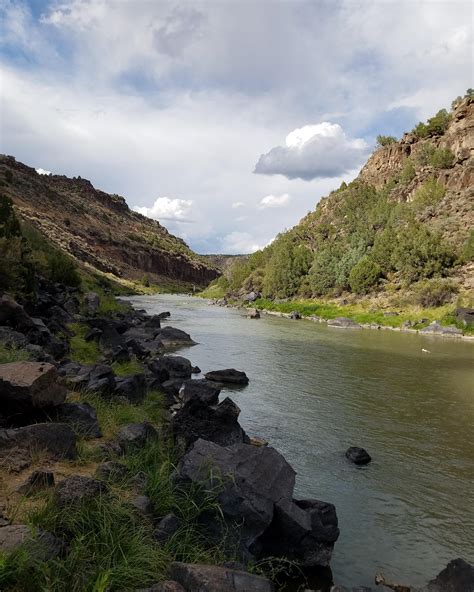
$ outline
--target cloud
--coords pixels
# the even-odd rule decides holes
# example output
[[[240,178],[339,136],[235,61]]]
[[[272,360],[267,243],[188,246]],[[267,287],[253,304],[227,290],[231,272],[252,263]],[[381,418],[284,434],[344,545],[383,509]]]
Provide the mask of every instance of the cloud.
[[[224,237],[221,242],[221,253],[230,254],[247,254],[252,253],[264,247],[256,243],[254,238],[250,233],[246,232],[233,231]]]
[[[233,202],[231,206],[234,209],[245,207],[245,203],[244,203],[240,201],[238,202]]]
[[[287,135],[285,145],[272,148],[268,153],[261,155],[255,167],[254,173],[268,175],[282,174],[289,179],[297,179],[312,180],[317,178],[336,177],[344,174],[362,164],[368,154],[368,143],[362,138],[349,138],[340,125],[327,122],[313,125],[308,125],[294,130]],[[267,196],[276,200],[273,196]]]
[[[51,171],[43,169],[44,168],[35,168],[36,172],[41,175],[51,175],[52,173]]]
[[[134,206],[133,210],[143,215],[156,220],[173,221],[177,221],[182,222],[189,221],[188,217],[193,201],[191,200],[175,199],[171,199],[167,197],[158,197],[151,207],[146,207]]]
[[[288,204],[290,200],[290,194],[286,193],[279,196],[272,195],[268,195],[261,199],[259,205],[259,209],[273,208],[277,208],[282,207]]]

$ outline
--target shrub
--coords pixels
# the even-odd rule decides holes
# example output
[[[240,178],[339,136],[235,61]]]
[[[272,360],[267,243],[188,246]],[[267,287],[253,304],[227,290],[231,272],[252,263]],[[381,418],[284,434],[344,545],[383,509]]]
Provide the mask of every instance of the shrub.
[[[443,184],[438,182],[433,176],[423,183],[415,192],[413,196],[413,203],[416,209],[422,209],[429,206],[435,206],[442,200],[445,194],[445,189]]]
[[[338,259],[332,249],[328,247],[318,250],[314,258],[309,274],[309,285],[314,295],[323,295],[327,294],[335,287],[337,275],[336,268],[338,261]]]
[[[458,288],[451,280],[438,278],[434,279],[422,281],[414,285],[416,303],[426,308],[441,306],[451,301],[456,293],[458,292]]]
[[[77,287],[81,285],[81,280],[74,263],[71,258],[59,251],[53,251],[47,255],[47,261],[50,279],[54,282],[60,283],[72,287]]]
[[[453,153],[447,148],[438,148],[432,153],[429,159],[429,163],[436,168],[439,169],[451,168],[453,166],[455,157]]]
[[[466,262],[474,260],[474,230],[471,230],[469,235],[464,245],[462,250],[461,257],[462,261]]]
[[[421,147],[416,153],[415,157],[417,162],[421,166],[428,165],[432,156],[435,151],[435,147],[430,143],[424,143]]]
[[[144,287],[149,287],[150,285],[150,280],[148,275],[146,274],[144,274],[141,281]]]
[[[376,139],[377,141],[378,146],[384,147],[392,144],[396,142],[397,142],[397,140],[394,136],[390,136],[378,135]]]
[[[420,138],[436,135],[442,135],[446,130],[449,124],[451,118],[446,109],[441,109],[436,115],[429,119],[426,124],[421,122],[415,127],[413,131],[416,136]]]
[[[349,276],[349,283],[352,291],[356,293],[363,294],[368,292],[377,285],[381,275],[381,269],[379,265],[368,256],[364,256],[353,268]]]
[[[415,168],[413,162],[411,158],[407,158],[404,164],[402,171],[400,175],[400,183],[406,185],[413,180],[416,174]]]

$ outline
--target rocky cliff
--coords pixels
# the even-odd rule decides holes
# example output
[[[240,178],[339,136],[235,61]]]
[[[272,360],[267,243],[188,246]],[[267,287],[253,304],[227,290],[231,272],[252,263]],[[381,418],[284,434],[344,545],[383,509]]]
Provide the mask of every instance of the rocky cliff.
[[[213,265],[198,256],[179,238],[172,235],[159,223],[129,209],[123,197],[109,194],[94,188],[90,181],[78,177],[73,179],[59,175],[39,175],[35,169],[16,161],[14,157],[2,155],[0,159],[0,177],[3,193],[12,199],[16,210],[21,219],[31,224],[54,244],[80,262],[89,264],[92,268],[129,279],[141,279],[145,273],[153,281],[159,284],[171,281],[204,285],[216,277],[218,272]]]

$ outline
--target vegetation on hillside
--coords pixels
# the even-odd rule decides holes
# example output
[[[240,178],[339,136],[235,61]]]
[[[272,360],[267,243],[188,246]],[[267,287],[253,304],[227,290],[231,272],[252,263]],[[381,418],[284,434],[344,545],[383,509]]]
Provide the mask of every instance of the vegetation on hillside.
[[[383,291],[390,292],[411,287],[421,281],[427,292],[441,291],[442,298],[424,298],[424,305],[429,306],[432,299],[437,306],[455,298],[456,287],[452,285],[449,290],[438,290],[440,283],[455,267],[473,259],[472,235],[461,245],[446,239],[438,229],[427,223],[443,205],[446,189],[435,171],[453,167],[454,155],[448,148],[438,147],[424,140],[413,156],[405,157],[401,171],[379,190],[359,178],[348,184],[344,183],[327,198],[321,200],[315,211],[310,213],[295,227],[278,235],[272,244],[244,259],[238,260],[206,290],[206,295],[218,297],[226,294],[255,291],[270,299],[338,297],[343,294],[364,295]],[[417,126],[416,134],[422,138],[444,133],[452,115],[443,109],[425,123]],[[389,136],[378,136],[379,146],[389,145],[396,140]],[[422,169],[422,175],[416,186],[410,185]],[[405,200],[399,198],[401,190],[405,192]]]

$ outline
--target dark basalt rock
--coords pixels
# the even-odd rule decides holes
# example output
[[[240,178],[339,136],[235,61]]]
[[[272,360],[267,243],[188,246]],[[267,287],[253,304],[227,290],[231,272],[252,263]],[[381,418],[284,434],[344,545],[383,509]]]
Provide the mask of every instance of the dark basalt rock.
[[[184,345],[192,345],[196,343],[191,339],[190,335],[181,330],[168,326],[159,330],[156,337],[162,342],[165,347],[170,347]]]
[[[25,334],[35,329],[35,325],[31,318],[27,313],[23,307],[12,298],[6,294],[0,296],[0,325],[6,325],[20,332]]]
[[[158,434],[153,426],[148,423],[135,423],[123,426],[120,430],[117,436],[117,441],[123,451],[133,449],[142,448],[146,443],[148,439],[157,438]]]
[[[351,447],[346,450],[345,456],[352,462],[358,465],[363,465],[367,464],[371,462],[371,457],[365,449],[358,447]]]
[[[57,370],[53,364],[33,362],[15,362],[0,365],[0,403],[3,413],[7,414],[20,413],[30,413],[37,409],[61,403],[65,400],[66,388],[57,382]]]
[[[458,558],[453,560],[439,573],[437,577],[429,582],[426,588],[423,592],[472,592],[474,589],[474,566],[462,559]]]
[[[223,567],[215,566],[175,562],[171,565],[170,574],[172,578],[183,586],[186,591],[213,592],[274,592],[274,587],[270,580],[261,576],[254,575],[247,572],[234,570]]]
[[[145,517],[151,518],[153,514],[153,506],[151,501],[148,496],[142,495],[137,495],[131,499],[131,505],[141,514]]]
[[[335,507],[331,504],[317,500],[294,500],[284,499],[276,503],[272,523],[251,550],[258,556],[268,556],[283,557],[299,562],[303,567],[329,566],[334,544],[339,535],[338,522]]]
[[[130,471],[124,464],[117,462],[112,461],[108,461],[100,464],[97,468],[95,474],[96,478],[104,481],[119,482],[125,479],[130,475]]]
[[[206,379],[200,379],[194,380],[186,380],[183,384],[180,393],[183,403],[187,403],[191,400],[196,398],[209,405],[216,405],[218,402],[219,395],[221,391],[222,385]]]
[[[62,422],[71,426],[75,433],[85,438],[100,438],[102,435],[95,409],[90,405],[86,403],[61,403],[54,411],[56,421]]]
[[[19,488],[18,486],[17,492],[23,495],[30,495],[36,492],[49,487],[53,487],[55,483],[54,476],[53,472],[47,471],[39,470],[33,472],[23,484]]]
[[[26,467],[32,454],[43,451],[53,458],[58,459],[66,458],[71,459],[75,459],[77,454],[76,447],[76,437],[74,432],[68,425],[60,423],[39,423],[15,429],[0,429],[0,462],[9,464],[11,457],[21,458],[26,461]]]
[[[92,499],[106,492],[106,487],[104,482],[89,477],[77,475],[73,475],[60,482],[56,488],[54,499],[59,507],[65,507],[79,503],[86,499]]]
[[[474,308],[457,308],[455,311],[456,320],[462,323],[466,326],[474,326]]]
[[[166,580],[155,584],[148,588],[136,590],[135,592],[187,592],[178,582],[170,580]]]
[[[248,440],[244,431],[238,422],[240,410],[231,399],[227,398],[218,405],[210,405],[204,398],[194,397],[186,402],[173,418],[171,423],[173,435],[177,441],[184,443],[185,449],[198,439],[208,440],[224,446],[245,442]]]
[[[118,377],[114,380],[116,384],[114,394],[124,397],[129,401],[133,403],[139,403],[143,401],[146,395],[147,387],[145,376],[143,373],[136,374],[124,377]]]
[[[0,527],[0,551],[3,553],[11,553],[22,548],[25,552],[26,562],[33,565],[37,562],[49,561],[56,558],[62,554],[63,550],[63,546],[62,542],[49,532],[39,529],[35,532],[27,525],[18,524]]]
[[[248,384],[249,380],[245,372],[240,371],[233,369],[223,369],[209,372],[205,374],[205,378],[212,381],[229,384],[245,385]]]
[[[218,499],[223,516],[229,530],[238,529],[238,541],[241,553],[247,557],[252,556],[249,549],[271,524],[274,512],[274,504],[280,500],[292,498],[295,481],[295,472],[278,451],[270,447],[256,447],[246,444],[237,444],[225,447],[201,439],[196,442],[182,459],[178,467],[176,479],[184,484],[189,483],[205,483],[207,487],[219,489]],[[215,517],[210,517],[208,527],[217,539],[221,536],[218,523]]]
[[[159,358],[153,359],[148,363],[148,367],[161,383],[171,379],[180,378],[184,380],[191,378],[191,371],[192,367],[190,361],[184,357],[178,356],[165,355]]]
[[[157,541],[161,543],[165,542],[173,536],[179,528],[180,524],[178,517],[173,513],[169,513],[160,520],[154,532],[154,537]]]

